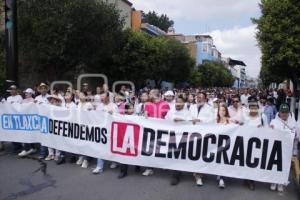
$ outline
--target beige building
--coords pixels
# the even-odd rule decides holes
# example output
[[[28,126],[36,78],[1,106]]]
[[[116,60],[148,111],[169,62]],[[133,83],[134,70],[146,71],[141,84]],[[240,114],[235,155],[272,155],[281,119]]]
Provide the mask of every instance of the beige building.
[[[132,18],[132,3],[130,1],[126,0],[102,0],[104,1],[111,4],[114,4],[117,9],[120,10],[121,15],[124,19],[125,20],[124,29],[131,28]]]

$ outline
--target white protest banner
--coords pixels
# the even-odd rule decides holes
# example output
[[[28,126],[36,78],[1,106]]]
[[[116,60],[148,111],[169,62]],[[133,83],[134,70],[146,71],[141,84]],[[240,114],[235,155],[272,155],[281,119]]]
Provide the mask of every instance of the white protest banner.
[[[194,125],[189,122],[176,123],[165,120],[151,119],[135,116],[113,115],[99,111],[68,110],[48,105],[26,104],[14,104],[2,103],[0,107],[0,141],[8,141],[30,143],[40,143],[45,146],[65,151],[118,162],[127,164],[184,171],[218,175],[229,177],[254,180],[264,182],[287,184],[291,162],[294,135],[288,133],[265,128],[259,128],[247,126],[210,124]]]

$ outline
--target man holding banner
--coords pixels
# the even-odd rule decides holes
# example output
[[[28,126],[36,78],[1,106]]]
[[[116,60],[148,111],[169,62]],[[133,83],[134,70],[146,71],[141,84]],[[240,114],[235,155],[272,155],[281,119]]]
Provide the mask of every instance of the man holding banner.
[[[270,125],[271,127],[271,128],[285,132],[288,134],[292,134],[295,135],[296,129],[296,122],[293,117],[292,119],[290,116],[291,115],[289,107],[287,104],[282,104],[279,109],[279,112],[275,119],[272,120]],[[277,189],[279,192],[283,192],[284,190],[284,185],[282,184],[278,184],[272,183],[270,187],[271,190],[274,191]]]

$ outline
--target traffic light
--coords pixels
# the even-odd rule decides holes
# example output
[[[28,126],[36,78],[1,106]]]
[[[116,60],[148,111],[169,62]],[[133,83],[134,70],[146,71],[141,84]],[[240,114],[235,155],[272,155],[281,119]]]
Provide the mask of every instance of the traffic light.
[[[14,2],[15,4],[14,0],[5,0],[5,28],[8,29],[8,30],[13,28],[14,19],[13,15],[14,9]]]
[[[17,82],[18,80],[18,57],[17,26],[17,0],[4,0],[5,4],[5,30],[6,50],[6,79],[13,80]]]

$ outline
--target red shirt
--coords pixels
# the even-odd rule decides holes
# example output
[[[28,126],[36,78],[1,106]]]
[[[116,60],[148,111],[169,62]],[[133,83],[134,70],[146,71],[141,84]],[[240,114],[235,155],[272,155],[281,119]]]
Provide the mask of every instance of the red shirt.
[[[166,102],[162,100],[161,101],[153,103],[154,102],[148,102],[145,104],[144,111],[148,113],[148,117],[157,118],[159,118],[164,119],[167,113],[170,109],[169,104]]]

